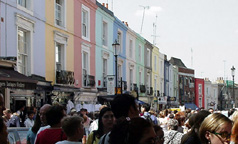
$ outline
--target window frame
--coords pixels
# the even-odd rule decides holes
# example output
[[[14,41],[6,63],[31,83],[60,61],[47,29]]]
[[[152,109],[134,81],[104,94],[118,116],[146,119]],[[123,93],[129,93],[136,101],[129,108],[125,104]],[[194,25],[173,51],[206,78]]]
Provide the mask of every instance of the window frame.
[[[104,47],[108,47],[108,22],[105,20],[103,20],[102,23],[102,44]],[[103,24],[106,24],[106,27],[104,27],[105,25]]]
[[[85,40],[90,41],[90,9],[84,5],[82,3],[81,16],[81,34],[83,39]],[[86,27],[85,30],[86,30],[85,37],[83,32],[84,20],[84,14],[83,16],[84,11],[87,15],[86,14],[85,27]]]
[[[33,15],[33,2],[35,1],[31,0],[16,0],[17,6],[17,8],[25,12],[31,14],[29,15]],[[25,1],[25,6],[21,4],[20,5],[20,1]]]

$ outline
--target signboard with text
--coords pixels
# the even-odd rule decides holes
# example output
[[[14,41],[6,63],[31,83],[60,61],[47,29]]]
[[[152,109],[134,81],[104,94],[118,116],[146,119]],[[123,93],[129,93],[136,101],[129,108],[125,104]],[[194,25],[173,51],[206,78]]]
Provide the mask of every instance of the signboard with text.
[[[5,87],[19,89],[36,89],[36,84],[30,83],[19,82],[9,81],[0,81],[0,87]]]
[[[110,95],[114,95],[115,93],[115,83],[114,85],[115,81],[114,83],[115,76],[113,75],[108,75],[107,78],[107,94]]]

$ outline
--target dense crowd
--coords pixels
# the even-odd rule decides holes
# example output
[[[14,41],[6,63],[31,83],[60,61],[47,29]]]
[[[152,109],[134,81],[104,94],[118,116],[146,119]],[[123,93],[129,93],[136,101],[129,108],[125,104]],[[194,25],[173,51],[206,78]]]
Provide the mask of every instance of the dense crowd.
[[[102,105],[98,111],[90,113],[85,109],[83,108],[78,111],[74,108],[70,109],[70,113],[66,113],[66,107],[56,103],[52,105],[48,104],[43,105],[38,111],[34,108],[29,109],[27,115],[24,115],[25,106],[22,105],[19,110],[13,113],[8,109],[3,109],[3,98],[0,94],[0,111],[1,115],[0,120],[0,144],[8,144],[7,135],[7,127],[28,127],[29,129],[27,136],[27,144],[94,144],[238,144],[238,111],[231,109],[226,116],[219,111],[214,111],[211,107],[209,110],[199,109],[194,110],[188,109],[182,111],[166,109],[161,111],[157,111],[150,108],[150,105],[146,104],[138,105],[137,101],[133,96],[126,94],[116,96],[110,105]]]

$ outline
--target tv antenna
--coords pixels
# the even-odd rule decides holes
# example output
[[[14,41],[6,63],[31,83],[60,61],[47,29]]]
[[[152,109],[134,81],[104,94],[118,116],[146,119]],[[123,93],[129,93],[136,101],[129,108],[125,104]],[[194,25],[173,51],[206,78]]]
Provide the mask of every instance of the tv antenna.
[[[154,23],[153,24],[153,35],[151,35],[153,38],[153,44],[156,45],[156,37],[160,37],[157,35],[156,36],[156,32],[157,24],[156,26],[157,18],[157,13],[156,15],[156,19]]]
[[[140,34],[142,34],[143,23],[144,19],[145,9],[149,9],[151,7],[147,6],[144,6],[140,5],[138,6],[143,7],[144,10],[143,11],[142,21]]]

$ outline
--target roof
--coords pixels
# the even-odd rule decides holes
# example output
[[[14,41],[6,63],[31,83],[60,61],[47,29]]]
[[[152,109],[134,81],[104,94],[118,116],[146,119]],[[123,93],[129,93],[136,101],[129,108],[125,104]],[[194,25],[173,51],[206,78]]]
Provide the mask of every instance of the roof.
[[[170,63],[179,67],[183,67],[187,68],[183,62],[182,61],[182,60],[174,57],[170,57],[172,58],[169,60]]]

